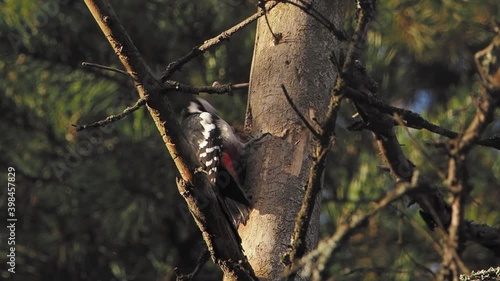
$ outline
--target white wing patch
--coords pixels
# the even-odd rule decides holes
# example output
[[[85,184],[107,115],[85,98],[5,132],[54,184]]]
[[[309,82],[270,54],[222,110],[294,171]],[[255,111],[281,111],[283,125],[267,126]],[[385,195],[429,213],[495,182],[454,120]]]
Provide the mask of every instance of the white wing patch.
[[[220,157],[221,155],[222,139],[220,130],[216,127],[216,121],[218,117],[210,113],[206,112],[201,112],[199,115],[200,119],[200,123],[203,128],[202,134],[204,139],[199,145],[199,153],[198,155],[200,160],[205,167],[205,171],[207,172],[209,181],[214,184],[216,183],[218,169]]]
[[[208,141],[204,140],[204,141],[200,143],[199,147],[200,149],[204,148],[208,145]]]
[[[202,112],[199,105],[194,102],[190,102],[190,105],[188,107],[188,112],[191,113],[197,113]]]

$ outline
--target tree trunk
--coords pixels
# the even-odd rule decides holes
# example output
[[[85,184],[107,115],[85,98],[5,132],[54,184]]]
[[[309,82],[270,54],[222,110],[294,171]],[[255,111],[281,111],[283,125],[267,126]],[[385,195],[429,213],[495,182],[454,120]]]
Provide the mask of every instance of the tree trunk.
[[[329,58],[334,51],[338,54],[340,44],[333,34],[317,21],[298,8],[288,4],[281,4],[267,15],[267,20],[263,17],[258,20],[255,47],[251,73],[246,125],[250,127],[254,136],[267,132],[271,134],[253,147],[248,160],[248,169],[246,185],[252,193],[254,205],[249,222],[240,228],[245,253],[260,280],[275,280],[282,274],[285,268],[281,260],[289,245],[293,231],[295,218],[300,208],[311,162],[310,155],[312,136],[287,102],[281,88],[281,83],[285,86],[295,104],[312,125],[316,124],[312,117],[320,118],[325,115],[335,81],[336,71]],[[313,8],[319,11],[339,28],[343,23],[344,8],[340,1],[315,0]],[[320,198],[317,198],[307,238],[308,251],[318,242]]]

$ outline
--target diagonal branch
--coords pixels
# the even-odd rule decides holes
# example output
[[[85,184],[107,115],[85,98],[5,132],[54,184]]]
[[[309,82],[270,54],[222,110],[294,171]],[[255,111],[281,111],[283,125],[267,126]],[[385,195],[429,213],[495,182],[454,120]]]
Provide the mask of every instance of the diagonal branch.
[[[459,258],[458,254],[462,249],[465,233],[464,231],[470,228],[470,223],[467,228],[464,224],[464,211],[465,201],[472,190],[471,186],[468,182],[468,175],[465,163],[467,155],[486,127],[492,122],[500,87],[500,67],[497,62],[500,58],[500,36],[497,36],[488,47],[483,50],[476,53],[475,58],[476,64],[483,80],[481,88],[481,94],[476,114],[464,132],[449,142],[449,152],[447,185],[452,194],[451,195],[452,208],[451,211],[451,221],[448,230],[449,235],[444,250],[442,265],[442,269],[439,276],[440,280],[449,280],[458,278],[462,270],[460,267],[461,262]]]
[[[335,232],[329,237],[324,239],[318,244],[317,248],[306,255],[294,264],[292,271],[296,271],[305,266],[305,274],[313,276],[313,280],[325,280],[324,272],[328,269],[327,265],[333,254],[339,250],[341,245],[355,230],[364,225],[367,220],[381,210],[385,208],[391,203],[400,198],[406,194],[419,188],[418,184],[403,183],[398,185],[395,189],[388,193],[382,198],[376,202],[374,202],[368,210],[359,210],[339,224]]]
[[[141,99],[145,99],[147,108],[158,129],[161,136],[180,174],[178,181],[178,187],[181,194],[185,199],[196,223],[200,229],[214,262],[219,265],[223,272],[226,280],[256,280],[255,274],[242,251],[239,241],[239,237],[232,225],[225,217],[218,203],[216,195],[204,173],[193,173],[199,164],[186,139],[169,102],[167,97],[161,94],[164,89],[161,83],[152,72],[150,67],[146,64],[116,15],[110,4],[107,0],[84,0],[87,6],[107,39],[132,79]]]
[[[305,194],[299,212],[296,217],[293,236],[291,240],[291,246],[287,262],[287,274],[289,280],[293,280],[295,273],[293,270],[293,264],[303,256],[306,252],[305,238],[309,227],[309,223],[316,199],[322,187],[322,178],[325,167],[326,156],[329,151],[332,144],[332,137],[335,133],[335,127],[338,111],[340,107],[343,96],[343,91],[348,81],[345,79],[353,69],[356,58],[356,50],[362,41],[368,25],[372,18],[366,15],[364,10],[359,10],[358,17],[358,21],[342,68],[342,72],[338,74],[332,97],[329,104],[328,110],[321,125],[320,136],[315,135],[315,145],[312,149],[312,154],[313,162],[310,168],[308,181]]]
[[[416,129],[425,129],[433,133],[449,138],[455,138],[459,136],[459,133],[441,127],[428,121],[418,114],[409,110],[396,107],[389,105],[375,96],[370,95],[366,95],[355,89],[347,87],[345,91],[346,96],[355,102],[367,104],[374,107],[384,113],[391,115],[397,114],[404,122],[404,125]],[[491,137],[493,138],[475,140],[473,144],[494,148],[500,150],[500,137]]]

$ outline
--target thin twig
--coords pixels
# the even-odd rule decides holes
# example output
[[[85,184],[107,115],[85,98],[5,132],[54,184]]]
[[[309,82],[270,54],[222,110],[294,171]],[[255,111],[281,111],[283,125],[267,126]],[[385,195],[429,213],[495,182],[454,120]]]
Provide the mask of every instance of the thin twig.
[[[82,62],[82,64],[80,65],[87,67],[92,67],[109,71],[115,72],[130,77],[128,73],[127,72],[114,67],[106,66],[94,63],[86,62]]]
[[[330,61],[337,71],[339,73],[343,72],[342,71],[342,66],[337,57],[335,53],[335,51],[334,50],[330,56],[329,55]]]
[[[264,14],[264,18],[267,26],[274,40],[273,40],[275,44],[279,44],[283,37],[284,36],[280,33],[274,33],[274,32],[270,24],[267,14]],[[261,10],[265,10],[266,1],[259,0],[258,6]]]
[[[190,273],[186,275],[182,274],[178,268],[175,268],[174,270],[176,274],[176,280],[179,281],[190,281],[194,279],[210,257],[210,253],[208,249],[204,249],[202,253],[198,259],[195,269]]]
[[[409,215],[406,210],[401,210],[397,209],[397,210],[402,217],[406,218],[408,222],[409,222],[416,232],[417,232],[425,239],[429,241],[436,252],[440,254],[442,253],[442,246],[439,242],[440,237],[444,237],[444,231],[440,232],[441,236],[437,237],[433,236],[428,227],[424,227],[413,215]],[[422,186],[419,187],[422,188]]]
[[[204,92],[204,93],[215,94],[232,94],[233,90],[246,89],[248,88],[249,83],[229,84],[218,85],[212,86],[206,86],[196,87],[183,84],[176,81],[168,80],[164,82],[164,88],[165,92],[174,91],[182,92],[186,93],[197,94]]]
[[[272,1],[265,9],[261,9],[257,12],[243,21],[214,37],[205,41],[202,45],[195,47],[187,54],[180,58],[170,63],[166,68],[166,69],[161,76],[161,81],[164,82],[168,80],[172,76],[174,72],[180,70],[181,67],[192,59],[208,50],[210,48],[216,45],[225,40],[227,40],[234,34],[259,18],[264,15],[271,10],[281,2],[277,1]]]
[[[408,136],[412,141],[418,148],[422,154],[426,158],[428,163],[433,167],[435,171],[437,171],[438,176],[442,179],[446,179],[446,176],[442,171],[440,167],[435,163],[431,156],[412,134],[408,128],[403,122],[403,121],[399,115],[395,114],[393,117],[399,125],[403,126]]]
[[[284,94],[287,100],[287,101],[291,107],[302,121],[306,127],[310,130],[313,135],[318,139],[321,137],[321,133],[318,132],[309,122],[306,118],[300,111],[296,106],[295,104],[288,93],[285,86],[282,83],[281,87]]]
[[[131,114],[146,104],[146,99],[142,98],[140,98],[133,106],[129,107],[126,108],[122,113],[115,115],[111,115],[109,116],[105,119],[95,122],[91,124],[80,125],[72,124],[73,127],[75,127],[77,132],[87,129],[105,126],[107,125],[115,122],[122,119]]]
[[[420,262],[410,255],[411,254],[404,250],[403,248],[403,251],[412,263],[415,264],[415,265],[417,269],[419,268],[423,271],[429,274],[433,277],[433,280],[436,276],[436,275],[432,269],[431,269],[424,264]]]
[[[289,0],[282,0],[282,1],[298,8],[316,20],[334,35],[338,40],[343,41],[347,40],[347,36],[345,31],[341,29],[336,28],[336,26],[327,18],[312,6],[314,5],[300,0],[299,1],[302,5]]]

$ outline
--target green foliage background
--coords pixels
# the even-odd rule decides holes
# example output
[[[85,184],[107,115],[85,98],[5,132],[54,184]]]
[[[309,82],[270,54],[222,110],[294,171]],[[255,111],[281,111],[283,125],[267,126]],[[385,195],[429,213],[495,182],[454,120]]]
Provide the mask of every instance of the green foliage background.
[[[0,147],[1,181],[6,182],[7,166],[16,167],[16,204],[18,221],[16,231],[16,280],[175,280],[174,266],[190,272],[204,246],[198,231],[175,187],[175,168],[146,110],[140,110],[123,120],[107,127],[77,134],[70,124],[90,123],[119,112],[136,101],[136,94],[130,82],[119,74],[81,67],[82,60],[121,68],[114,54],[82,1],[58,0],[5,0],[0,3],[0,111]],[[368,34],[364,60],[380,86],[381,97],[393,104],[417,111],[430,120],[456,131],[463,129],[473,114],[478,80],[472,58],[474,53],[487,45],[494,34],[492,25],[500,19],[500,4],[495,0],[461,1],[411,1],[381,0],[377,17]],[[375,217],[344,246],[331,266],[332,275],[341,280],[430,280],[441,259],[433,247],[438,235],[427,231],[415,208],[406,208],[405,203],[398,203]],[[242,0],[205,1],[151,0],[147,1],[111,1],[117,14],[144,57],[156,73],[160,73],[168,63],[186,53],[194,46],[230,27],[256,10],[255,2]],[[382,164],[369,132],[346,132],[355,109],[346,102],[339,123],[337,144],[330,158],[326,176],[322,218],[322,235],[332,234],[340,217],[366,206],[394,185],[392,178],[377,167]],[[254,36],[254,24],[189,64],[173,78],[194,85],[209,85],[215,80],[238,83],[248,81]],[[500,195],[500,154],[492,149],[475,148],[469,159],[470,180],[474,188],[466,214],[467,218],[496,226],[500,225],[500,218],[496,202]],[[428,143],[444,139],[423,131],[399,129],[400,139],[410,159],[429,177],[440,183],[435,170],[445,168],[446,155]],[[246,96],[237,94],[232,97],[209,97],[224,118],[242,125]],[[467,245],[464,257],[470,269],[486,268],[500,263],[489,252],[476,245]],[[200,280],[220,279],[220,271],[210,263],[202,272]],[[178,94],[170,97],[178,111],[187,103],[189,96]],[[0,257],[7,256],[5,229],[0,232]],[[496,122],[488,128],[485,137],[500,132],[500,124]],[[0,210],[6,210],[6,188],[0,190]],[[1,279],[11,278],[8,272],[1,271]],[[0,220],[6,221],[6,212],[1,211]],[[351,30],[351,22],[346,22],[346,29]]]

